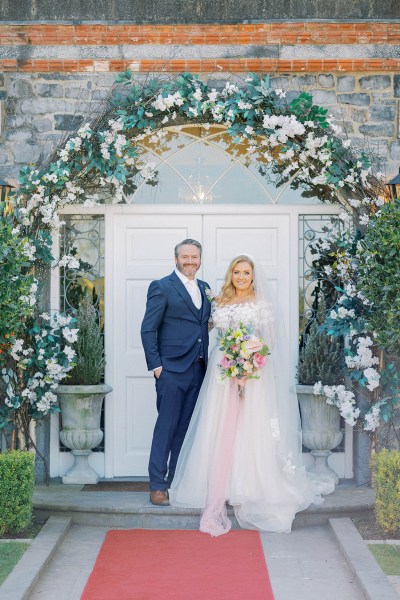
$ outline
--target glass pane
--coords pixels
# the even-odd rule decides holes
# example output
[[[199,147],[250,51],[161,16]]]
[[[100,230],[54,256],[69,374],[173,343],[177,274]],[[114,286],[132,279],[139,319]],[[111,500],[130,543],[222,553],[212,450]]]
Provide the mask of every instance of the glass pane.
[[[279,174],[273,173],[270,165],[264,157],[263,137],[255,139],[255,145],[246,140],[235,143],[233,137],[226,133],[225,127],[221,125],[208,125],[189,124],[164,129],[154,133],[139,141],[139,151],[142,159],[157,166],[158,174],[156,182],[144,183],[140,175],[133,176],[126,186],[127,201],[131,203],[172,204],[187,203],[246,203],[250,204],[273,203],[288,205],[319,203],[318,198],[302,196],[302,188],[292,189],[289,182],[279,187]]]
[[[212,201],[215,204],[272,204],[271,198],[266,191],[258,182],[254,177],[249,174],[245,167],[239,164],[235,164],[232,168],[228,170],[215,186],[211,189]]]
[[[190,195],[190,190],[186,182],[185,182],[176,171],[174,171],[166,162],[159,167],[156,181],[153,185],[145,184],[139,175],[136,180],[139,184],[137,191],[131,196],[127,197],[128,203],[139,204],[177,204],[185,202],[185,197]]]

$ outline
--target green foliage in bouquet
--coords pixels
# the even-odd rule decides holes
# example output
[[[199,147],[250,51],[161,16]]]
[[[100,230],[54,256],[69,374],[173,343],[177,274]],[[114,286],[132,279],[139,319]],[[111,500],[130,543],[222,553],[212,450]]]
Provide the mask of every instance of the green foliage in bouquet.
[[[344,353],[339,341],[329,336],[323,331],[321,331],[321,326],[325,320],[326,310],[326,306],[324,296],[320,294],[318,300],[318,308],[316,318],[312,324],[306,337],[304,345],[300,351],[298,367],[298,380],[299,384],[308,385],[313,385],[320,380],[323,385],[336,385],[343,383],[344,371]]]
[[[76,365],[71,371],[67,383],[73,385],[96,385],[102,383],[105,365],[104,346],[103,339],[97,313],[92,301],[90,294],[87,292],[80,303],[77,315],[77,326],[79,330],[77,340],[74,345],[74,349],[76,353]]]

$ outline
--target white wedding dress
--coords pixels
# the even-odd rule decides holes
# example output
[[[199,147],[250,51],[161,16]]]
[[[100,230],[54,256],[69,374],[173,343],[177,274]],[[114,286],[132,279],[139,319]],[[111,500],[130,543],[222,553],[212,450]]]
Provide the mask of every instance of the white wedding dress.
[[[236,393],[237,385],[232,379],[220,381],[218,364],[223,356],[217,344],[210,355],[208,368],[179,458],[175,475],[169,494],[171,506],[202,508],[200,530],[215,536],[228,532],[231,524],[227,514],[225,501],[233,506],[237,520],[242,528],[279,532],[289,532],[296,512],[303,510],[314,502],[323,502],[319,494],[333,492],[333,482],[328,483],[332,489],[319,489],[307,476],[301,461],[301,438],[288,440],[290,436],[285,431],[285,423],[280,421],[278,385],[274,370],[278,367],[273,360],[273,348],[265,366],[258,371],[260,378],[247,380],[242,398]],[[263,302],[220,306],[213,304],[212,321],[220,333],[240,323],[253,328],[256,335],[274,330],[273,315],[270,304]],[[297,399],[293,399],[288,420],[295,421],[300,433]],[[285,393],[290,394],[290,382],[286,381]],[[271,348],[273,341],[264,337],[264,341]]]

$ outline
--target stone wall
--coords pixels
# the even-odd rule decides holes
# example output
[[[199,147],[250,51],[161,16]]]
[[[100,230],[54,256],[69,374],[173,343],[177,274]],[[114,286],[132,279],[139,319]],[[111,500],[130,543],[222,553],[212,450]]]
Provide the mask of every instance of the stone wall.
[[[309,11],[322,2],[293,2],[249,2],[243,15],[256,8],[260,9],[258,22],[204,25],[195,10],[191,16],[198,22],[186,25],[178,10],[174,15],[179,24],[169,25],[130,23],[38,23],[33,17],[26,23],[0,23],[0,178],[15,177],[22,166],[47,159],[54,148],[85,119],[92,114],[108,94],[118,72],[129,69],[139,78],[152,76],[171,77],[180,72],[190,71],[213,81],[230,79],[242,81],[248,72],[270,75],[274,86],[288,90],[288,100],[301,91],[311,91],[316,103],[327,107],[343,125],[347,135],[379,156],[389,177],[397,172],[400,159],[400,144],[398,136],[398,117],[400,93],[400,22],[383,20],[371,20],[377,5],[373,1],[324,3],[328,6],[343,7],[343,17],[347,6],[363,7],[364,20],[324,21],[311,20],[273,21],[272,12],[267,21],[262,19],[266,8],[301,6]],[[22,10],[34,4],[39,12],[51,6],[45,0],[26,3],[2,0],[2,11]],[[69,2],[58,6],[52,1],[53,17],[66,7],[95,10],[92,2]],[[167,9],[168,3],[149,3],[160,11],[161,4]],[[116,10],[127,3],[107,3]],[[385,3],[393,12],[400,3]],[[227,3],[221,6],[244,6],[240,3]],[[190,3],[180,2],[180,8],[185,10]],[[196,6],[204,8],[207,2],[196,2]],[[99,15],[105,6],[99,1]]]
[[[47,159],[55,147],[99,108],[112,89],[116,73],[4,73],[0,78],[0,101],[5,111],[0,139],[0,177],[8,179],[16,179],[20,169],[27,164],[35,164]],[[286,99],[290,100],[302,91],[312,92],[315,103],[326,107],[333,114],[348,136],[362,148],[366,148],[382,161],[382,167],[389,177],[397,173],[400,160],[400,141],[398,135],[398,117],[400,93],[400,75],[389,73],[315,73],[309,74],[284,73],[271,75],[272,86],[288,90]],[[242,77],[218,73],[203,76],[205,80],[210,79],[212,85],[217,85],[227,79],[241,81]],[[138,73],[138,80],[144,76]]]

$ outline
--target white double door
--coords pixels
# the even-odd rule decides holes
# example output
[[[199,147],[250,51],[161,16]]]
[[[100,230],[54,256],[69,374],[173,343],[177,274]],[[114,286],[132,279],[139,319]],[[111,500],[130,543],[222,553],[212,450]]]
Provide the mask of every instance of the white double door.
[[[156,414],[154,377],[147,370],[140,335],[140,328],[145,309],[147,289],[151,281],[170,274],[174,268],[174,246],[183,239],[194,238],[203,244],[203,261],[198,276],[208,282],[215,291],[219,290],[230,260],[238,254],[246,252],[256,256],[261,262],[276,292],[276,297],[289,326],[290,270],[290,215],[257,213],[253,214],[195,214],[191,213],[165,214],[146,214],[142,213],[108,215],[106,256],[110,257],[106,265],[106,325],[107,381],[111,383],[114,391],[106,401],[105,477],[147,475],[148,458]],[[291,290],[297,296],[298,290]]]

